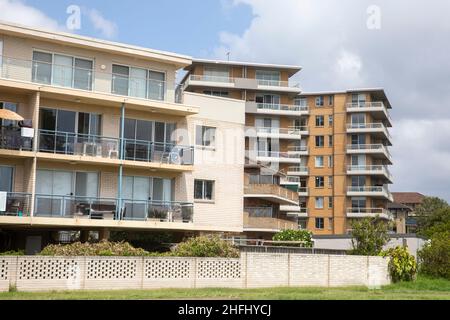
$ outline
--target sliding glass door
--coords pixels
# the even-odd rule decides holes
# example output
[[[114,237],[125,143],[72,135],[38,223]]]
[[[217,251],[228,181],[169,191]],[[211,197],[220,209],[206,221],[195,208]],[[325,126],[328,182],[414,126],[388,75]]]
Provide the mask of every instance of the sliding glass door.
[[[13,169],[12,167],[4,166],[0,166],[0,191],[3,192],[12,192],[13,184]]]

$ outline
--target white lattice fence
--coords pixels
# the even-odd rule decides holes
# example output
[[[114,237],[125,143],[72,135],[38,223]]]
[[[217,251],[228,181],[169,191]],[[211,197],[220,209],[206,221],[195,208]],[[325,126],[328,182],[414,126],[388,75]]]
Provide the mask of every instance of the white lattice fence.
[[[338,256],[326,255],[247,253],[243,253],[240,259],[203,258],[127,257],[0,257],[0,291],[6,291],[10,286],[16,286],[18,290],[27,291],[71,290],[91,289],[95,290],[110,289],[182,288],[223,287],[251,288],[255,287],[300,286],[384,285],[389,283],[388,260],[381,257]]]

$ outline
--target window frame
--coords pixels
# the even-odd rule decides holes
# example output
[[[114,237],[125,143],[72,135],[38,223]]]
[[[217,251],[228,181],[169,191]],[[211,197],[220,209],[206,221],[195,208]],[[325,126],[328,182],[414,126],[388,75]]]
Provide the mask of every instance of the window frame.
[[[315,229],[320,230],[324,230],[325,228],[325,219],[322,217],[316,217],[315,220]]]
[[[217,127],[208,126],[202,125],[196,125],[196,146],[198,147],[211,149],[215,149],[216,147],[216,139]],[[208,136],[213,138],[209,143],[208,145],[206,144],[207,140],[206,141],[207,133],[209,130],[213,130],[213,131],[212,135]],[[201,130],[201,144],[198,143],[199,134],[199,130]]]
[[[199,179],[195,179],[194,182],[194,200],[197,202],[214,202],[215,200],[215,181],[213,180]],[[201,198],[198,198],[196,192],[197,183],[201,183],[202,185]],[[211,199],[206,198],[207,192],[207,187],[208,183],[211,183]]]

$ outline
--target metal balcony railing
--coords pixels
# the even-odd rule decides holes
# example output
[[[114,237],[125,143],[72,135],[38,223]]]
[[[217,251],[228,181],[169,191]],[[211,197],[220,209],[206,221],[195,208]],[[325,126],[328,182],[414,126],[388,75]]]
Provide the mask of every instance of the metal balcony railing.
[[[26,216],[30,216],[31,212],[31,194],[27,193],[21,193],[7,192],[6,195],[6,206],[5,211],[0,211],[0,216],[14,216],[19,217]]]
[[[351,130],[352,129],[381,129],[386,135],[390,140],[392,137],[387,128],[383,123],[351,123],[347,125],[347,129]]]
[[[290,172],[308,174],[309,172],[309,168],[304,166],[292,166],[287,169],[287,172]]]
[[[80,134],[76,133],[60,132],[40,129],[39,132],[39,152],[59,154],[98,157],[113,159],[119,159],[119,139],[94,135]]]
[[[361,102],[357,102],[347,103],[347,109],[350,109],[349,112],[352,109],[365,108],[363,109],[374,110],[383,110],[388,118],[388,119],[392,120],[389,112],[387,108],[384,103],[379,101],[373,102],[359,101]]]
[[[112,159],[120,159],[120,139],[93,135],[43,130],[39,130],[39,152],[49,153],[96,157]],[[133,161],[154,162],[181,165],[192,165],[194,160],[194,148],[190,146],[181,146],[169,143],[160,143],[147,141],[124,139],[124,159]]]
[[[190,75],[190,81],[216,82],[223,83],[228,83],[232,84],[241,79],[250,80],[254,80],[258,86],[263,86],[284,87],[299,88],[299,84],[292,84],[288,81],[272,80],[261,79],[249,78],[239,78],[219,76],[203,75]]]
[[[137,140],[125,139],[124,146],[124,160],[150,162],[154,162],[181,165],[194,165],[194,147],[188,146],[182,146],[169,143],[161,143]]]
[[[290,128],[283,128],[265,127],[255,127],[256,132],[259,134],[263,134],[282,135],[293,135],[300,136],[301,133],[299,129],[294,127]]]
[[[261,103],[257,103],[257,109],[260,110],[267,110],[282,111],[303,112],[308,112],[309,110],[308,106],[291,105],[281,104],[275,104]]]
[[[15,150],[28,151],[32,151],[33,142],[33,138],[22,137],[21,132],[21,128],[14,126],[0,126],[0,149]]]
[[[255,175],[249,174],[250,175],[247,175],[249,184],[260,184],[279,185],[280,183],[280,177],[271,175]]]
[[[135,200],[125,199],[123,202],[122,220],[145,221],[173,222],[188,223],[193,223],[193,209],[194,211],[193,203],[185,202],[159,201]]]
[[[193,223],[193,203],[165,201],[137,200],[123,199],[120,206],[118,199],[114,198],[83,197],[70,195],[66,196],[37,194],[35,198],[35,217],[60,218],[71,218],[101,220],[121,220],[144,221],[176,222],[189,223]]]
[[[373,192],[380,193],[384,192],[385,193],[389,193],[389,191],[387,187],[383,186],[349,186],[348,188],[348,192],[362,192],[360,193],[369,192]]]
[[[61,87],[86,91],[125,96],[141,99],[173,102],[177,101],[168,101],[167,89],[171,89],[176,90],[176,87],[168,88],[168,84],[164,81],[148,78],[150,77],[139,77],[113,73],[101,72],[92,69],[88,69],[34,60],[26,60],[3,56],[0,56],[0,60],[2,63],[0,70],[0,77],[6,79],[35,83],[57,87]]]
[[[273,215],[273,208],[271,207],[247,207],[243,210],[248,213],[249,217],[272,217]]]
[[[259,157],[280,158],[291,159],[300,159],[301,157],[300,155],[292,154],[291,154],[287,152],[283,152],[265,151],[257,151],[258,158]]]
[[[61,218],[70,218],[91,219],[114,220],[118,220],[118,201],[114,198],[108,198],[88,197],[69,195],[56,195],[36,194],[35,199],[35,206],[34,217]]]

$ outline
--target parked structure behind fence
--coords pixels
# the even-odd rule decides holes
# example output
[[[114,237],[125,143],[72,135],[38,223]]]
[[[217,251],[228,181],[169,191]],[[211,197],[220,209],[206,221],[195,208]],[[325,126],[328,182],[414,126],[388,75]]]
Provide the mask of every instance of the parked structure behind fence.
[[[243,253],[240,258],[234,259],[217,258],[133,257],[52,257],[40,256],[0,257],[0,291],[6,291],[13,287],[20,291],[82,290],[131,289],[182,288],[204,288],[208,287],[239,288],[322,286],[348,286],[352,285],[371,286],[389,285],[388,262],[387,258],[377,257],[334,255],[316,255],[291,253],[285,254],[263,253]]]

